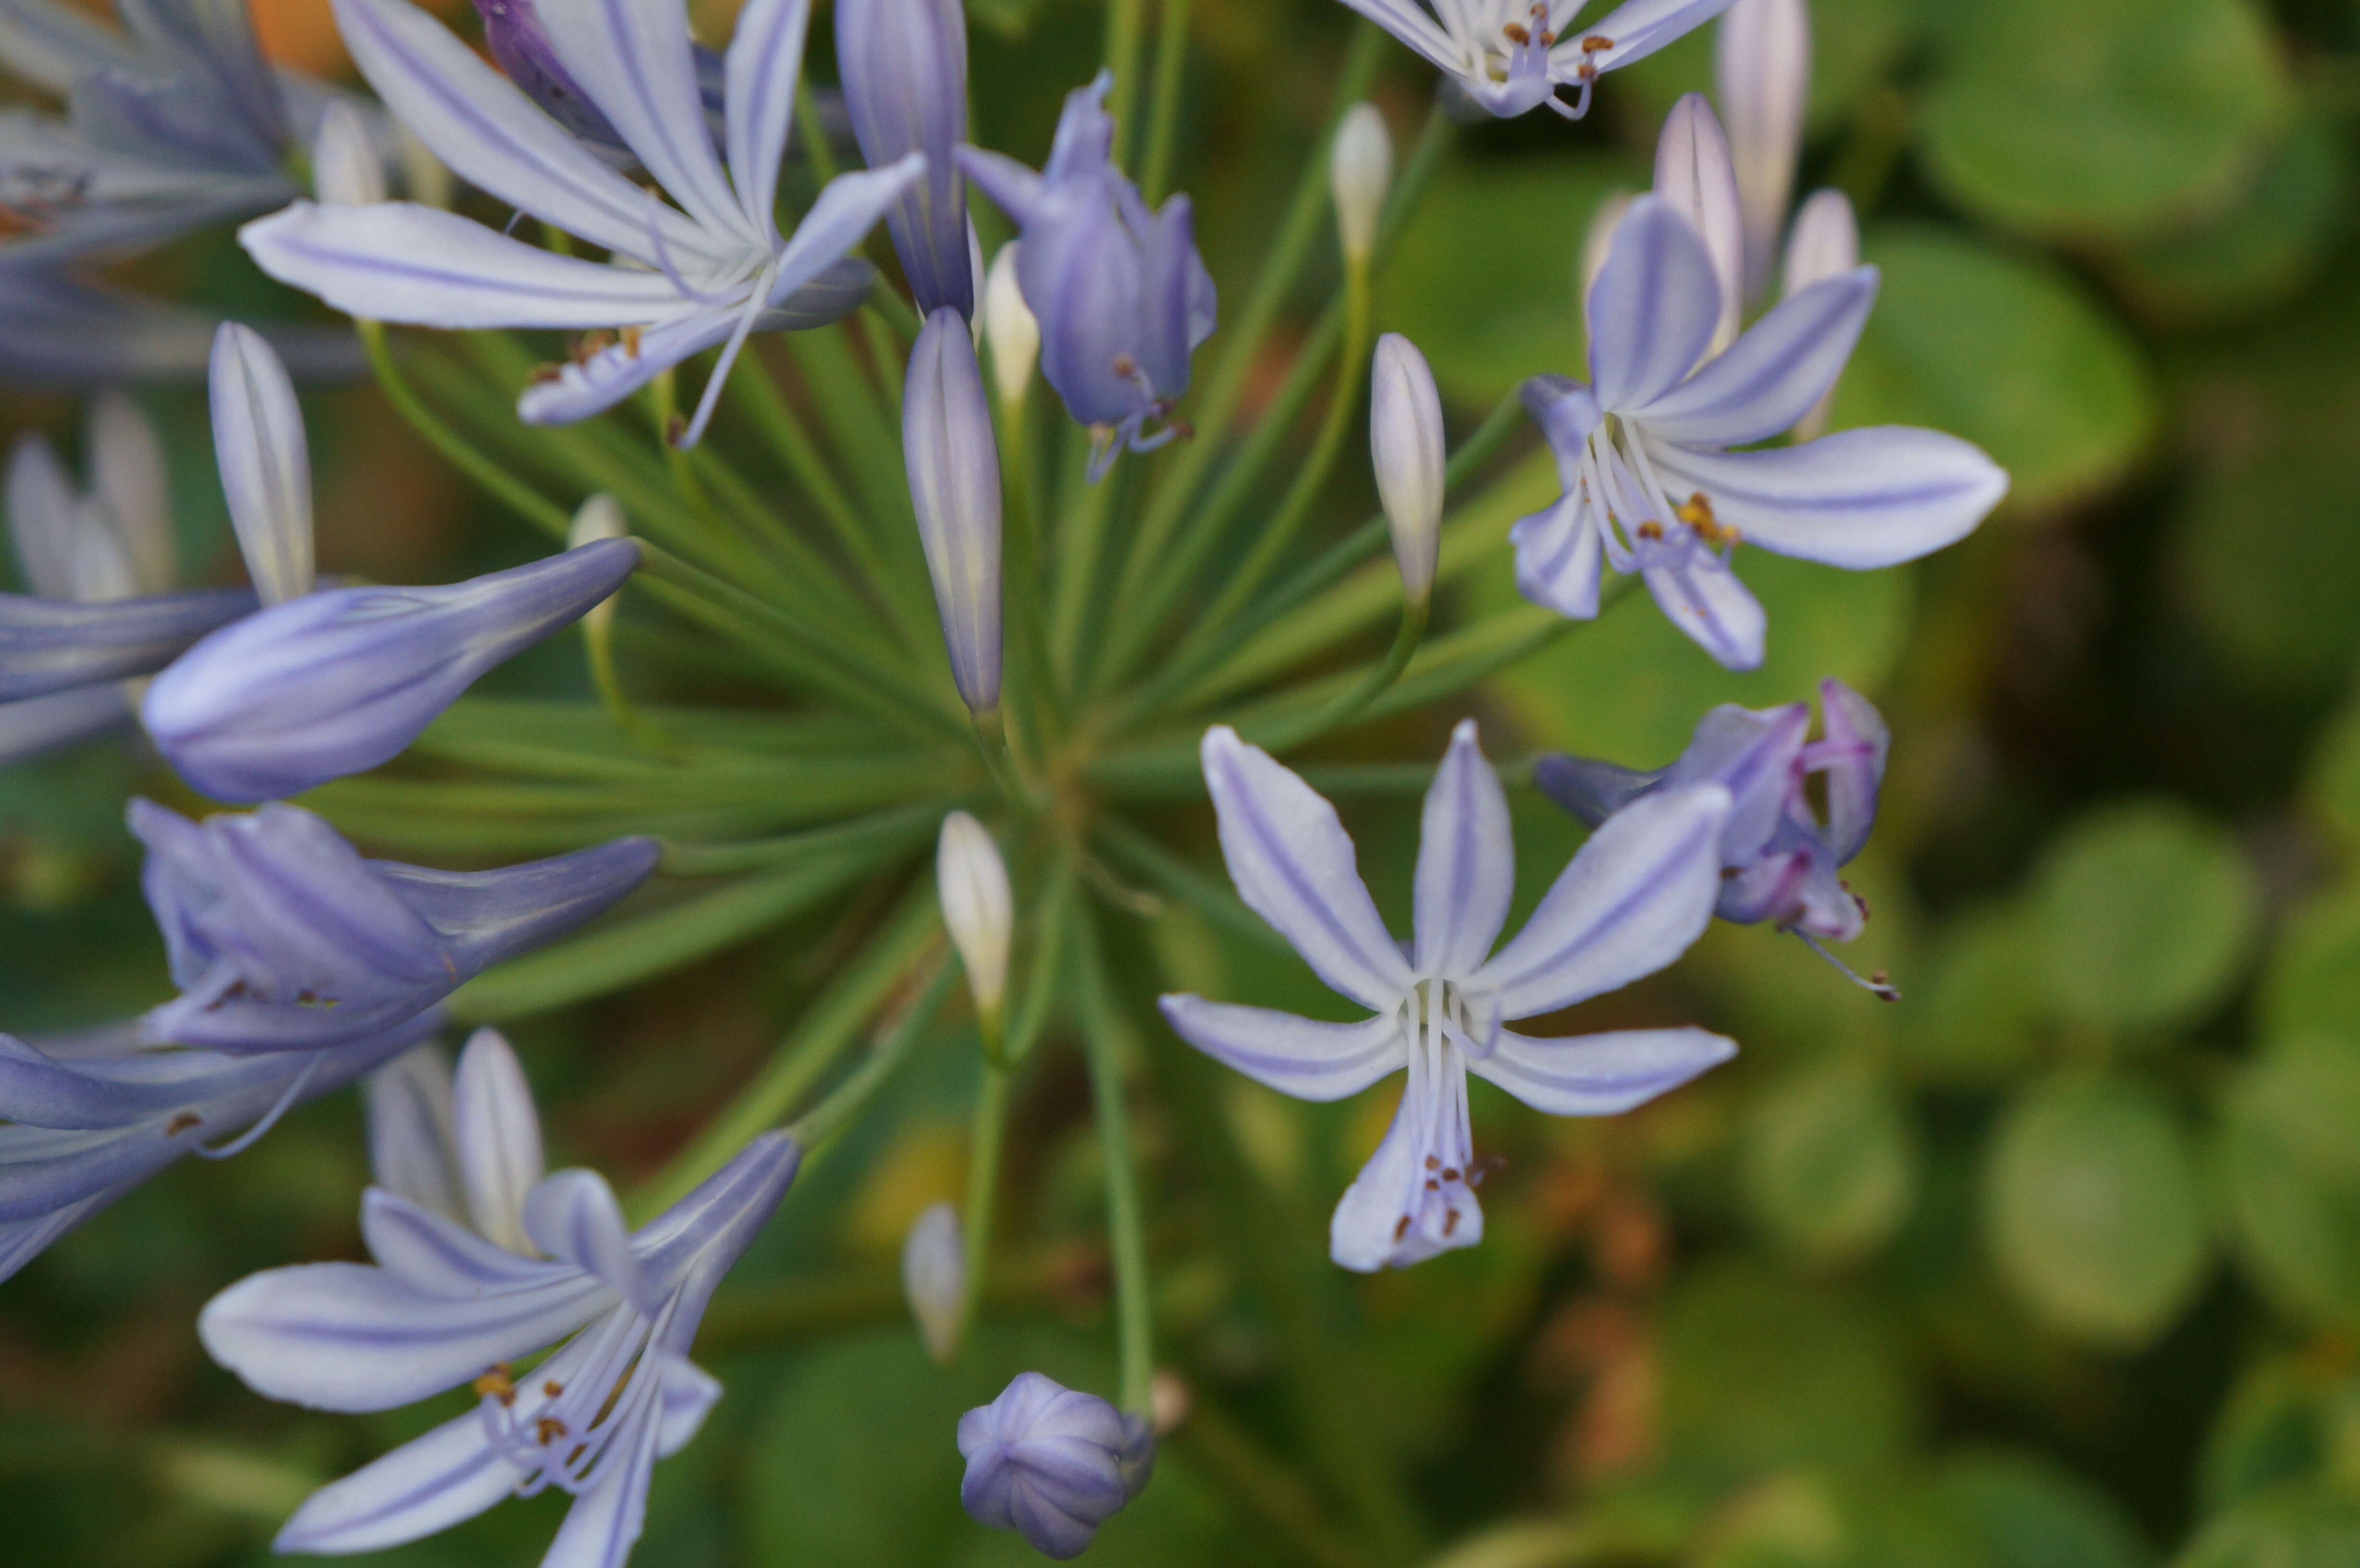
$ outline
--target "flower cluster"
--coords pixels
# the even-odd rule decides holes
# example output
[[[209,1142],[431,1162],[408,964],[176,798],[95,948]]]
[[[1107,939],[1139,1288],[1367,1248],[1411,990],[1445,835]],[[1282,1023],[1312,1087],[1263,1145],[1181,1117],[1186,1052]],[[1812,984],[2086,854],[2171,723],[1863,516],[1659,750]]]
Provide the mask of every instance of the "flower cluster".
[[[233,0],[125,0],[120,34],[43,0],[0,0],[0,56],[70,106],[0,121],[0,201],[27,221],[0,248],[0,364],[57,375],[205,372],[216,472],[249,587],[183,580],[160,441],[121,392],[93,404],[81,482],[38,435],[9,459],[7,517],[26,593],[0,595],[0,762],[137,729],[158,795],[256,808],[195,818],[142,796],[127,806],[174,994],[93,1033],[0,1043],[0,1277],[182,1153],[235,1154],[308,1100],[366,1081],[373,1174],[359,1222],[372,1260],[272,1269],[215,1295],[198,1323],[206,1350],[262,1396],[330,1411],[383,1411],[464,1387],[475,1406],[310,1497],[278,1534],[279,1551],[344,1554],[410,1541],[551,1486],[574,1497],[544,1563],[620,1565],[642,1530],[652,1465],[692,1440],[723,1390],[688,1357],[707,1306],[797,1173],[942,1027],[954,953],[971,1003],[978,1118],[966,1204],[928,1208],[901,1255],[911,1308],[936,1360],[965,1358],[993,1269],[996,1177],[1020,1075],[1049,1038],[1079,1042],[1099,1133],[1120,1371],[1113,1399],[1024,1370],[956,1424],[967,1512],[1063,1560],[1140,1495],[1184,1403],[1157,1394],[1146,1188],[1129,1127],[1134,1003],[1108,962],[1113,921],[1183,903],[1232,931],[1278,938],[1359,1016],[1341,1022],[1173,992],[1159,1033],[1286,1095],[1333,1102],[1404,1074],[1391,1125],[1332,1212],[1328,1256],[1352,1272],[1406,1268],[1484,1237],[1470,1076],[1551,1116],[1617,1116],[1729,1060],[1735,1042],[1690,1024],[1518,1032],[1674,965],[1715,915],[1842,942],[1866,914],[1837,876],[1868,842],[1891,739],[1866,699],[1828,680],[1817,741],[1807,705],[1708,713],[1686,754],[1651,773],[1553,753],[1502,774],[1460,717],[1424,795],[1408,939],[1388,930],[1338,807],[1283,757],[1371,718],[1462,692],[1532,644],[1465,615],[1448,581],[1488,552],[1535,603],[1577,621],[1603,613],[1605,568],[1643,577],[1663,613],[1728,668],[1761,665],[1771,630],[1731,567],[1743,543],[1854,571],[1903,563],[1960,539],[2003,499],[2008,477],[1966,441],[1915,428],[1825,429],[1878,288],[1841,197],[1811,197],[1783,240],[1785,296],[1746,326],[1779,255],[1801,130],[1802,0],[1742,0],[1724,25],[1723,125],[1697,95],[1666,120],[1652,191],[1609,214],[1585,297],[1590,379],[1539,376],[1521,394],[1563,481],[1555,505],[1478,539],[1448,510],[1515,423],[1497,419],[1454,453],[1436,370],[1408,336],[1375,331],[1375,278],[1436,158],[1399,163],[1379,109],[1339,103],[1273,259],[1183,414],[1223,316],[1187,195],[1168,191],[1184,62],[1167,56],[1146,114],[1135,48],[1069,93],[1041,166],[971,143],[967,18],[956,0],[836,0],[837,116],[807,84],[808,0],[748,0],[722,50],[697,43],[682,0],[476,0],[483,49],[410,0],[333,0],[336,27],[374,102],[267,66]],[[860,884],[799,1035],[654,1181],[641,1225],[599,1175],[547,1167],[519,1054],[486,1029],[447,1067],[444,1029],[610,996]],[[442,454],[563,548],[455,583],[399,586],[322,576],[299,371],[326,365],[313,329],[263,331],[113,292],[92,265],[229,220],[261,272],[341,313],[392,405]],[[1581,116],[1598,80],[1719,16],[1730,0],[1634,0],[1583,27],[1578,0],[1346,0],[1444,73],[1444,103]],[[1531,784],[1592,830],[1503,943],[1518,874],[1509,791]],[[1375,523],[1284,574],[1367,393]],[[1272,325],[1303,273],[1328,194],[1344,288],[1286,357]],[[1171,800],[1208,800],[1234,896],[1142,823]],[[596,703],[556,700],[562,649],[498,696],[476,683],[578,622]],[[1283,488],[1263,483],[1324,383],[1319,429]],[[741,464],[753,435],[793,485],[789,506]],[[1338,671],[1397,613],[1391,651]],[[579,333],[554,364],[521,332]],[[364,855],[410,844],[463,870]],[[756,337],[786,333],[787,384]]]

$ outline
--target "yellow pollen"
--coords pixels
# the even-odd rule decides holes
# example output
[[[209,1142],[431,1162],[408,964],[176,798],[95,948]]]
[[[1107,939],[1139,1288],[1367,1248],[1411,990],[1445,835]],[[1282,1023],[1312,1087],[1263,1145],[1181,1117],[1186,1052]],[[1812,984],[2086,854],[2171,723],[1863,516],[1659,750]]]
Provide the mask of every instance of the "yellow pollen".
[[[1676,516],[1707,543],[1713,545],[1735,545],[1743,540],[1739,529],[1719,524],[1708,496],[1698,491],[1687,502],[1677,508]]]
[[[512,1380],[510,1364],[503,1362],[496,1364],[472,1382],[472,1390],[479,1397],[489,1396],[495,1398],[504,1406],[513,1405],[515,1396],[515,1388]]]

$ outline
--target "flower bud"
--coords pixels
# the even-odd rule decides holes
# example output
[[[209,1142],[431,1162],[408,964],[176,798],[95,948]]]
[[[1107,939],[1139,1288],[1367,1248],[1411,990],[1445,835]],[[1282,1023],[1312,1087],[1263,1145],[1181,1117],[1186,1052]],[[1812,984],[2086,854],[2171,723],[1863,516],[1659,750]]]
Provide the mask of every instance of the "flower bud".
[[[901,1256],[901,1277],[906,1298],[930,1355],[939,1363],[947,1365],[957,1353],[963,1319],[967,1272],[962,1228],[957,1212],[948,1202],[931,1204],[913,1223],[906,1236]]]
[[[996,1019],[1004,998],[1012,928],[1012,896],[1005,864],[989,832],[970,813],[956,810],[945,818],[938,841],[937,878],[945,922],[960,954],[978,1013],[988,1019]]]
[[[279,604],[311,593],[315,576],[310,468],[304,426],[292,385],[282,362],[259,333],[241,324],[224,321],[215,335],[209,375],[210,401],[217,461],[232,521],[256,590],[266,605]]]
[[[989,713],[999,702],[1001,675],[1001,493],[996,438],[967,324],[956,310],[945,306],[931,314],[911,353],[903,404],[905,472],[957,690],[972,712]]]
[[[1714,353],[1734,340],[1742,320],[1744,272],[1743,211],[1729,145],[1721,125],[1703,94],[1691,93],[1677,101],[1666,118],[1657,146],[1653,193],[1670,203],[1702,238],[1721,289],[1721,316],[1714,342]]]
[[[1716,44],[1716,89],[1727,128],[1743,213],[1746,293],[1758,294],[1767,282],[1792,189],[1805,126],[1811,62],[1810,23],[1807,0],[1736,0],[1721,20]]]
[[[73,482],[48,441],[37,434],[21,436],[11,451],[5,483],[5,498],[10,538],[21,583],[27,592],[48,600],[73,599],[72,542],[79,526],[81,506]]]
[[[1812,284],[1850,271],[1858,266],[1860,246],[1857,223],[1849,199],[1841,191],[1826,188],[1807,200],[1796,215],[1784,258],[1783,294],[1788,298]],[[1835,393],[1832,385],[1820,401],[1794,426],[1793,434],[1797,441],[1812,441],[1826,430]]]
[[[443,587],[361,587],[312,593],[253,615],[205,638],[157,677],[142,702],[142,717],[158,750],[192,787],[218,800],[252,802],[285,796],[377,766],[399,753],[482,673],[586,613],[615,592],[639,563],[637,542],[607,539],[512,570]]]
[[[839,0],[836,13],[837,55],[846,106],[865,160],[870,168],[885,168],[913,150],[924,153],[928,169],[886,212],[888,229],[922,314],[947,307],[967,317],[975,311],[975,283],[968,253],[965,180],[952,154],[966,134],[967,55],[964,12],[960,0]]]
[[[1154,1433],[1144,1418],[1122,1412],[1100,1398],[1064,1388],[1041,1372],[1020,1374],[992,1404],[968,1410],[960,1420],[957,1443],[968,1465],[961,1487],[961,1502],[971,1517],[989,1527],[1016,1530],[1037,1550],[1053,1559],[1069,1560],[1086,1550],[1100,1525],[1139,1494],[1153,1473]]]
[[[137,593],[152,594],[169,593],[179,583],[178,559],[162,447],[152,423],[136,402],[121,392],[109,391],[93,401],[87,424],[85,442],[92,486],[105,506]]]
[[[1579,263],[1580,299],[1585,303],[1612,254],[1615,232],[1635,199],[1635,192],[1617,188],[1602,200],[1593,214],[1584,234]]]
[[[386,201],[388,194],[383,163],[359,110],[349,103],[333,100],[322,113],[311,149],[313,191],[318,201],[325,205],[369,205]]]
[[[1431,370],[1422,354],[1406,337],[1389,332],[1378,341],[1371,375],[1371,438],[1372,463],[1405,594],[1414,605],[1429,601],[1437,565],[1447,460],[1440,402]]]
[[[1017,408],[1024,397],[1040,351],[1040,326],[1024,299],[1019,278],[1019,242],[1011,242],[1002,246],[989,267],[981,317],[984,336],[990,351],[995,378],[1003,408]]]
[[[573,520],[568,538],[569,549],[576,549],[603,540],[629,538],[628,521],[616,498],[602,492],[589,496],[578,509]],[[619,594],[611,594],[585,613],[582,619],[585,632],[595,637],[604,637],[611,627]]]
[[[1336,207],[1341,248],[1348,263],[1363,264],[1373,250],[1378,225],[1393,173],[1393,146],[1382,115],[1372,104],[1360,102],[1347,111],[1336,133],[1331,154],[1331,191]]]

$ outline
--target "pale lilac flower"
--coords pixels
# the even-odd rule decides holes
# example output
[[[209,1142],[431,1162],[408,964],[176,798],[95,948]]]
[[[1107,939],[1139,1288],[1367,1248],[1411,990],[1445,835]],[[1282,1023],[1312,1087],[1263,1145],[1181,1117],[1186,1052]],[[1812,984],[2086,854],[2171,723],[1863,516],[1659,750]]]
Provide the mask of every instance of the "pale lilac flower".
[[[1824,188],[1808,198],[1796,213],[1784,256],[1782,290],[1789,298],[1819,281],[1842,274],[1859,265],[1860,248],[1858,224],[1849,198],[1841,191]],[[1830,422],[1836,388],[1832,384],[1818,403],[1796,423],[1791,433],[1798,442],[1815,440],[1825,432]]]
[[[255,608],[255,598],[245,590],[213,590],[88,604],[0,593],[0,705],[154,672],[211,630]]]
[[[1466,1079],[1470,1072],[1549,1115],[1619,1114],[1691,1078],[1734,1053],[1730,1040],[1697,1029],[1631,1030],[1564,1040],[1527,1039],[1504,1028],[1624,985],[1675,961],[1705,928],[1720,889],[1721,845],[1732,811],[1731,791],[1717,782],[1656,794],[1619,814],[1586,844],[1513,939],[1493,953],[1512,898],[1514,861],[1505,795],[1469,720],[1459,726],[1425,802],[1412,942],[1395,942],[1356,870],[1354,849],[1331,806],[1294,773],[1223,726],[1207,732],[1202,753],[1225,855],[1240,896],[1287,940],[1326,984],[1374,1017],[1333,1024],[1184,995],[1163,997],[1164,1014],[1183,1039],[1264,1084],[1305,1100],[1340,1100],[1405,1067],[1408,1084],[1388,1133],[1335,1212],[1330,1238],[1334,1261],[1360,1272],[1409,1265],[1481,1238]]]
[[[1721,311],[1707,352],[1717,356],[1734,341],[1741,326],[1744,299],[1744,218],[1730,145],[1707,100],[1699,93],[1688,93],[1676,102],[1659,134],[1652,192],[1677,211],[1705,245],[1721,292]]]
[[[914,150],[926,158],[926,176],[910,186],[886,215],[887,226],[922,316],[947,306],[967,318],[974,315],[978,270],[971,261],[965,182],[953,151],[967,132],[967,41],[962,0],[839,0],[836,9],[837,55],[847,109],[865,161],[873,168],[888,167]]]
[[[136,1023],[32,1044],[0,1034],[0,1280],[11,1276],[56,1238],[187,1153],[224,1159],[250,1146],[290,1107],[323,1095],[410,1049],[441,1026],[440,1012],[431,1009],[383,1033],[314,1051],[254,1055],[200,1050],[156,1050],[143,1044]]]
[[[783,1133],[763,1133],[681,1202],[633,1233],[606,1181],[585,1169],[543,1174],[537,1114],[511,1052],[497,1034],[484,1029],[468,1044],[449,1094],[450,1120],[409,1115],[427,1102],[405,1094],[379,1116],[373,1149],[379,1183],[363,1194],[362,1228],[375,1264],[333,1263],[267,1270],[223,1291],[201,1313],[198,1331],[209,1353],[263,1396],[334,1412],[383,1411],[471,1384],[478,1405],[311,1497],[280,1529],[279,1552],[345,1555],[421,1539],[479,1514],[502,1499],[555,1486],[574,1496],[542,1568],[620,1568],[642,1528],[652,1466],[691,1441],[723,1388],[687,1356],[711,1294],[775,1210],[794,1175],[802,1149]],[[517,1365],[549,1345],[558,1346],[527,1373]]]
[[[1574,27],[1586,0],[1344,0],[1345,4],[1389,32],[1441,71],[1472,102],[1497,117],[1515,117],[1545,103],[1566,119],[1578,119],[1587,113],[1597,74],[1643,59],[1719,15],[1731,0],[1629,0],[1591,25]],[[1570,104],[1557,95],[1560,87],[1574,87],[1577,95]]]
[[[1518,585],[1527,598],[1578,620],[1596,615],[1602,564],[1643,574],[1658,604],[1680,628],[1730,669],[1753,669],[1763,660],[1766,617],[1730,568],[1740,541],[1855,571],[1892,565],[1939,550],[1972,530],[2005,494],[2008,476],[1974,445],[1943,433],[1901,426],[1852,430],[1797,446],[1734,451],[1786,430],[1816,406],[1842,369],[1874,299],[1876,270],[1863,267],[1803,289],[1765,316],[1718,357],[1708,354],[1724,311],[1724,282],[1704,241],[1670,203],[1654,194],[1638,199],[1616,228],[1610,258],[1589,294],[1590,384],[1546,375],[1525,383],[1523,398],[1557,454],[1564,495],[1513,527]]]
[[[148,851],[141,883],[166,943],[178,997],[148,1012],[141,1026],[147,1040],[240,1051],[298,1051],[352,1042],[395,1028],[434,1007],[483,969],[551,942],[604,911],[652,875],[661,853],[650,838],[627,838],[558,857],[483,872],[457,873],[364,858],[321,817],[284,802],[193,822],[145,800],[132,800],[128,824]]]
[[[638,159],[615,126],[566,71],[542,26],[534,0],[475,0],[488,50],[504,73],[543,110],[601,157],[623,170],[638,168]],[[726,65],[721,56],[701,45],[692,45],[695,76],[708,132],[716,144],[726,148],[727,127],[724,111]]]
[[[1647,772],[1563,755],[1544,757],[1535,764],[1535,781],[1554,801],[1594,828],[1639,800],[1710,782],[1727,788],[1734,800],[1721,844],[1722,885],[1716,913],[1735,923],[1768,922],[1817,940],[1848,942],[1861,933],[1866,909],[1838,877],[1838,869],[1856,856],[1870,834],[1889,747],[1889,731],[1873,704],[1831,677],[1819,683],[1823,738],[1809,741],[1810,708],[1805,702],[1756,712],[1724,703],[1704,715],[1688,747],[1670,766]],[[1813,804],[1808,785],[1818,776],[1826,801],[1824,816]]]
[[[1746,294],[1760,295],[1771,275],[1793,190],[1808,112],[1812,46],[1808,0],[1735,0],[1721,21],[1716,38],[1715,86],[1727,124],[1735,180],[1743,210]]]
[[[1192,206],[1178,194],[1151,213],[1135,184],[1110,162],[1114,124],[1103,105],[1113,78],[1104,71],[1092,83],[1067,95],[1048,163],[1038,174],[1003,155],[963,146],[956,156],[968,177],[1021,224],[1017,276],[1042,337],[1041,369],[1075,419],[1091,428],[1098,443],[1090,477],[1101,478],[1120,450],[1150,451],[1175,438],[1182,427],[1173,423],[1150,435],[1146,425],[1166,419],[1189,385],[1193,350],[1216,329],[1218,294],[1194,245]]]
[[[999,703],[1002,670],[1001,541],[1002,505],[997,440],[967,322],[956,310],[945,305],[930,315],[911,352],[902,406],[905,472],[956,688],[972,712],[985,713]]]
[[[972,1518],[991,1528],[1015,1530],[1044,1555],[1062,1561],[1076,1557],[1089,1545],[1100,1525],[1139,1494],[1152,1475],[1155,1446],[1153,1427],[1142,1416],[1120,1411],[1104,1399],[1063,1387],[1040,1372],[1021,1373],[991,1404],[966,1411],[958,1425],[958,1446],[968,1465],[961,1487],[961,1502]]]
[[[808,327],[841,317],[865,298],[874,273],[847,253],[924,169],[923,158],[841,176],[825,190],[791,239],[781,234],[774,204],[808,22],[808,0],[752,0],[740,14],[726,61],[727,167],[708,136],[684,8],[625,0],[587,0],[537,15],[552,58],[677,205],[668,204],[605,162],[535,101],[408,0],[335,0],[341,33],[362,71],[393,113],[452,170],[520,211],[610,252],[605,263],[547,251],[442,210],[406,202],[347,208],[301,201],[241,229],[241,240],[265,271],[358,318],[449,328],[628,329],[617,343],[524,390],[518,410],[528,422],[566,422],[598,413],[701,349],[726,344],[682,441],[699,439],[736,357],[751,331]]]

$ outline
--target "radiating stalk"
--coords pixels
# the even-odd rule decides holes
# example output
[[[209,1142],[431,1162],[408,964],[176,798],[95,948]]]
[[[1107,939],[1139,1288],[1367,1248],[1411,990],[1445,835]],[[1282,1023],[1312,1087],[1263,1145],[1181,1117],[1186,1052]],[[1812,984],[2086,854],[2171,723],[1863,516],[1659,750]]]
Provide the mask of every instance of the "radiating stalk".
[[[1299,724],[1250,738],[1273,752],[1294,749],[1372,712],[1374,703],[1403,676],[1417,649],[1429,618],[1430,604],[1414,603],[1405,605],[1396,637],[1385,658],[1351,686]]]
[[[1119,815],[1109,813],[1100,818],[1093,829],[1095,841],[1134,873],[1142,876],[1166,895],[1189,907],[1234,935],[1282,955],[1293,952],[1282,936],[1240,899],[1227,884],[1196,869]],[[1425,769],[1420,777],[1430,779],[1431,769]]]
[[[972,1127],[962,1229],[965,1267],[958,1330],[952,1343],[965,1345],[987,1282],[1011,1091],[1011,1069],[985,1059],[979,1065],[980,1080]]]
[[[467,442],[422,403],[401,374],[389,351],[382,322],[358,320],[355,326],[382,390],[415,430],[464,474],[526,518],[561,539],[568,536],[572,517],[567,509],[519,480],[506,469]]]
[[[955,966],[938,963],[932,978],[909,1008],[892,1024],[845,1081],[785,1130],[808,1150],[818,1151],[869,1106],[931,1026],[951,989],[956,975]]]
[[[1114,82],[1109,106],[1114,125],[1112,160],[1117,168],[1127,167],[1133,141],[1139,87],[1138,80],[1144,32],[1144,0],[1109,0],[1105,65],[1113,72]]]
[[[952,796],[891,810],[850,822],[769,839],[728,844],[665,843],[660,872],[666,877],[685,877],[729,875],[809,860],[918,845],[934,836],[943,816],[968,797]]]
[[[1162,0],[1153,105],[1143,172],[1139,182],[1149,208],[1160,207],[1168,186],[1175,153],[1185,73],[1190,12],[1189,0]]]
[[[1113,1263],[1121,1408],[1142,1416],[1151,1416],[1153,1365],[1152,1306],[1142,1202],[1121,1067],[1131,1042],[1128,1027],[1118,1007],[1094,920],[1085,909],[1077,921],[1078,997],[1084,1042],[1105,1170],[1110,1252]]]

